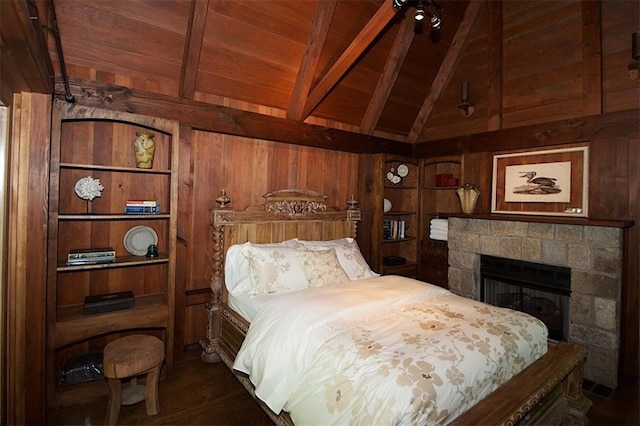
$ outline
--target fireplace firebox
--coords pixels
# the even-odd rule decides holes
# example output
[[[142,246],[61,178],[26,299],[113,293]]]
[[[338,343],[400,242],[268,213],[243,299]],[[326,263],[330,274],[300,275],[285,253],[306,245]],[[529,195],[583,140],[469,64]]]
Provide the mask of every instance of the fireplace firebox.
[[[569,300],[571,292],[571,272],[570,268],[496,257],[487,255],[481,255],[481,274],[480,297],[483,302],[524,312],[536,317],[545,323],[549,331],[549,339],[561,341],[567,341],[568,334]]]

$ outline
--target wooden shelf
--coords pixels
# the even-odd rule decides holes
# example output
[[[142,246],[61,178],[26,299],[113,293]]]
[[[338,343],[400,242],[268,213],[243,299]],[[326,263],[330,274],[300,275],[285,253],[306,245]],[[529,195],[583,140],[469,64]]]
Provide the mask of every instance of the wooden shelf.
[[[388,199],[392,206],[391,211],[377,213],[373,226],[379,226],[382,231],[385,220],[395,220],[404,222],[405,228],[404,238],[384,239],[384,232],[378,233],[376,252],[377,256],[373,263],[377,270],[388,274],[390,266],[383,264],[383,258],[389,256],[405,258],[407,263],[403,265],[394,266],[393,273],[410,276],[417,277],[418,241],[418,235],[420,228],[419,208],[420,190],[420,168],[415,159],[389,155],[380,155],[378,177],[383,198]],[[393,170],[397,172],[398,166],[403,164],[407,167],[408,173],[396,184],[391,183],[387,178],[387,174]]]
[[[170,174],[173,172],[170,170],[158,169],[145,169],[130,167],[111,166],[101,165],[88,164],[74,163],[60,163],[60,168],[76,169],[97,170],[102,170],[112,172],[142,173],[157,174]]]
[[[409,190],[413,190],[417,189],[417,186],[411,186],[393,185],[385,185],[384,188],[387,189],[394,189],[403,190],[401,189]]]
[[[147,258],[144,256],[116,256],[116,262],[79,265],[67,265],[66,260],[59,260],[57,270],[59,272],[85,271],[89,270],[113,268],[119,268],[135,266],[142,266],[147,265],[160,264],[169,262],[169,256],[165,253],[153,258]]]
[[[628,228],[634,226],[634,220],[620,220],[594,219],[574,217],[551,216],[543,215],[528,215],[516,214],[512,215],[496,214],[484,214],[442,213],[438,213],[438,217],[445,218],[453,217],[475,219],[493,220],[526,222],[564,224],[572,225],[593,226],[607,227]]]
[[[448,212],[452,215],[461,210],[459,200],[455,192],[460,186],[437,186],[437,175],[442,174],[448,174],[453,176],[461,182],[464,180],[461,156],[448,156],[426,159],[422,160],[422,174],[421,191],[422,195],[420,215],[423,225],[421,231],[420,260],[420,279],[443,287],[448,288],[448,250],[446,241],[434,240],[430,239],[430,219],[443,217],[442,212]]]
[[[413,215],[418,214],[414,211],[392,211],[384,213],[385,216],[400,216]]]
[[[168,219],[171,217],[169,213],[149,214],[130,214],[119,213],[115,214],[58,214],[58,220],[81,220],[85,221],[98,220],[149,220]]]
[[[387,239],[383,239],[383,243],[400,243],[410,241],[412,241],[416,239],[416,237],[407,237],[403,238],[397,238]]]
[[[55,324],[55,331],[48,339],[51,347],[62,347],[76,342],[80,342],[101,335],[126,330],[144,328],[162,328],[168,326],[169,312],[165,297],[161,295],[135,297],[134,308],[91,315],[82,315],[82,305],[77,305],[58,307],[58,319]]]
[[[68,104],[56,103],[53,109],[50,166],[49,210],[47,268],[47,354],[46,377],[47,404],[49,408],[60,402],[60,395],[66,387],[58,384],[59,370],[65,359],[101,349],[108,341],[129,333],[162,334],[165,346],[165,369],[168,374],[173,366],[174,313],[177,240],[179,144],[179,125],[177,121]],[[125,238],[132,225],[148,224],[157,235],[157,244],[162,253],[153,258],[128,255]],[[84,315],[83,302],[87,296],[116,293],[132,290],[135,296],[133,308],[89,315]],[[67,266],[66,253],[76,247],[113,247],[115,253],[126,254],[116,257],[116,262]],[[155,153],[152,169],[136,168],[133,143],[142,129],[154,131]],[[87,173],[100,180],[104,187],[101,196],[89,203],[75,195],[74,184]],[[158,214],[126,214],[125,207],[127,200],[156,199],[164,211]],[[73,395],[92,390],[92,386],[74,387]]]

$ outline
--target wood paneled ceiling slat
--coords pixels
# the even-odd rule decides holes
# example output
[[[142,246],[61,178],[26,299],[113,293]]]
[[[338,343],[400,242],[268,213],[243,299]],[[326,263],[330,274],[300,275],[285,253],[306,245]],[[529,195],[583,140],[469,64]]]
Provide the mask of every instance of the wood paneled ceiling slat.
[[[237,23],[246,32],[256,32],[276,34],[293,42],[300,43],[304,41],[313,21],[316,2],[325,0],[308,0],[302,1],[280,0],[216,0],[213,4],[213,13],[218,16],[223,16]]]
[[[499,130],[502,126],[502,103],[503,89],[502,85],[503,49],[503,39],[502,35],[503,21],[503,7],[501,2],[488,2],[488,47],[487,64],[488,70],[487,74],[488,78],[487,104],[488,112],[487,131]]]
[[[217,48],[215,56],[202,54],[201,58],[196,91],[213,94],[243,101],[252,102],[256,104],[275,107],[285,110],[288,103],[290,94],[293,87],[293,70],[277,62],[270,62],[258,61],[254,58],[226,48]],[[264,93],[273,93],[272,94],[264,98]]]
[[[170,20],[177,22],[184,22],[184,28],[179,32],[167,31],[168,24],[156,26],[145,23],[145,13],[151,13],[148,8],[157,3],[143,3],[136,17],[131,13],[120,15],[112,13],[109,8],[114,6],[100,1],[94,2],[71,0],[55,2],[65,58],[68,65],[79,65],[93,68],[100,71],[169,83],[177,86],[180,78],[181,60],[183,55],[186,24],[188,9],[184,10],[182,6],[189,3],[179,2],[174,4],[181,7],[175,10],[176,14]],[[117,1],[122,4],[122,11],[133,6]],[[185,15],[177,14],[184,11]]]

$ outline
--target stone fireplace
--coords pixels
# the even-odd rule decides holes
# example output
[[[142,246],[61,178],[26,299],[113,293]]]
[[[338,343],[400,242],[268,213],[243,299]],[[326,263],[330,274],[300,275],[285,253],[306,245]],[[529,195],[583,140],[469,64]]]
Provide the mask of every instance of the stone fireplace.
[[[569,300],[567,341],[584,346],[589,353],[585,367],[585,378],[612,388],[616,388],[620,338],[619,326],[620,316],[620,298],[622,255],[622,229],[614,227],[528,222],[451,217],[449,221],[448,243],[449,255],[449,287],[454,293],[480,300],[481,282],[480,257],[486,255],[569,268],[571,272],[571,296]]]

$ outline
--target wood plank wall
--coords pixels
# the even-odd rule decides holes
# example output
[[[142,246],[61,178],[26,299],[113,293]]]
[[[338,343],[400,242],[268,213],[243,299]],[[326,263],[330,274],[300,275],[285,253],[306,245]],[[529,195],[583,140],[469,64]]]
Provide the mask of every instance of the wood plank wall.
[[[640,108],[640,85],[629,78],[627,67],[631,61],[631,34],[640,27],[640,2],[626,0],[595,2],[594,1],[502,1],[502,10],[495,12],[498,2],[484,2],[456,67],[431,116],[422,141],[433,141],[499,129],[493,123],[500,121],[503,129],[602,113]],[[460,85],[462,81],[469,81],[470,102],[475,103],[475,112],[470,118],[462,118],[457,106],[460,102]],[[494,21],[502,19],[503,26]],[[499,39],[502,44],[493,46]],[[494,54],[501,49],[502,55]],[[496,99],[498,90],[502,95]],[[596,20],[600,11],[600,22]]]
[[[189,146],[189,150],[181,150],[181,165],[188,166],[184,155],[190,158],[189,167],[190,173],[188,184],[191,201],[180,192],[180,232],[185,226],[186,240],[186,269],[189,278],[178,282],[189,300],[182,319],[178,319],[182,313],[177,313],[177,322],[184,322],[183,344],[196,342],[202,338],[206,318],[202,301],[208,302],[210,295],[212,240],[208,212],[210,208],[217,207],[215,200],[223,187],[231,199],[230,208],[241,209],[264,202],[261,195],[278,189],[291,188],[310,189],[327,195],[327,205],[347,208],[346,200],[353,194],[357,194],[358,154],[346,153],[316,148],[311,148],[261,140],[244,138],[194,130],[189,133],[181,133],[184,140],[181,148]]]
[[[44,402],[45,352],[46,274],[47,204],[49,164],[50,121],[42,118],[51,116],[50,95],[23,93],[14,95],[11,146],[11,165],[9,183],[8,279],[7,298],[7,345],[8,385],[7,396],[8,424],[42,424],[44,420]]]

